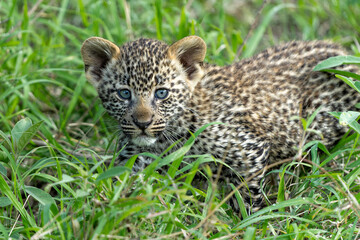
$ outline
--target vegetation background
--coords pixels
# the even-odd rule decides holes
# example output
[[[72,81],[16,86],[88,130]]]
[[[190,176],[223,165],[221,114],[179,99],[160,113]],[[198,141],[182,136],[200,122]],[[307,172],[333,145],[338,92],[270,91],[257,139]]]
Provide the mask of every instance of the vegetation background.
[[[237,216],[223,200],[222,193],[216,191],[205,163],[212,157],[199,155],[198,161],[188,166],[189,173],[181,174],[187,169],[178,167],[181,161],[186,161],[185,154],[193,139],[171,157],[158,157],[155,163],[170,165],[168,172],[157,171],[154,164],[140,174],[130,175],[129,167],[136,158],[130,159],[126,167],[114,166],[117,130],[116,123],[107,116],[93,88],[86,82],[80,52],[81,43],[90,36],[101,36],[119,44],[141,37],[157,38],[171,43],[185,36],[195,34],[203,38],[208,46],[207,62],[223,65],[250,56],[268,47],[291,40],[330,39],[344,46],[354,55],[360,56],[360,4],[358,0],[284,0],[256,0],[252,1],[238,0],[207,1],[147,0],[128,1],[122,0],[23,0],[2,0],[0,4],[0,239],[170,239],[349,239],[360,239],[360,198],[359,187],[360,163],[357,145],[358,135],[347,135],[330,154],[319,154],[318,147],[324,150],[321,142],[299,147],[303,155],[270,172],[277,177],[279,188],[268,190],[269,207],[249,216],[244,210]],[[205,190],[195,189],[190,184],[197,170],[209,177],[210,187]],[[311,119],[303,120],[304,128],[310,128]]]

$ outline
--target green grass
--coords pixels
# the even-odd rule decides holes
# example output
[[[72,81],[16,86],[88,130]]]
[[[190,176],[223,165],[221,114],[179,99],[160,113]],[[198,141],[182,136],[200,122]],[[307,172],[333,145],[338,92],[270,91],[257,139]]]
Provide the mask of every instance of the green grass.
[[[211,173],[205,163],[215,161],[210,155],[198,156],[196,162],[180,167],[180,162],[187,162],[186,150],[191,146],[193,139],[173,154],[165,157],[155,156],[156,161],[139,174],[131,175],[129,170],[136,158],[131,158],[125,167],[114,166],[117,132],[117,125],[104,111],[94,89],[85,80],[80,52],[81,43],[90,36],[100,36],[120,44],[139,37],[158,38],[170,43],[190,34],[197,34],[206,41],[208,48],[207,61],[222,65],[231,63],[235,59],[250,56],[265,48],[288,40],[330,39],[343,45],[355,56],[360,56],[358,43],[360,39],[360,4],[355,0],[316,1],[312,0],[286,1],[275,0],[266,4],[257,18],[256,14],[262,5],[262,1],[179,1],[171,0],[131,1],[119,0],[97,1],[93,0],[29,1],[8,0],[0,2],[0,216],[0,239],[25,239],[120,239],[139,238],[176,239],[354,239],[360,238],[360,190],[359,186],[360,168],[358,141],[359,135],[348,135],[328,154],[320,154],[320,149],[326,151],[321,143],[311,143],[304,146],[300,157],[291,159],[271,170],[270,175],[275,176],[279,186],[265,188],[270,202],[269,206],[254,214],[241,218],[231,211],[223,199],[222,192],[216,191],[215,182],[211,181],[206,190],[195,189],[191,184],[196,172],[200,171],[211,180]],[[357,130],[356,113],[350,116],[333,113],[344,123]],[[305,128],[311,127],[309,119],[303,122]],[[167,171],[159,169],[159,165],[168,165]],[[345,75],[344,81],[357,86]],[[247,40],[242,51],[238,51],[246,38]]]

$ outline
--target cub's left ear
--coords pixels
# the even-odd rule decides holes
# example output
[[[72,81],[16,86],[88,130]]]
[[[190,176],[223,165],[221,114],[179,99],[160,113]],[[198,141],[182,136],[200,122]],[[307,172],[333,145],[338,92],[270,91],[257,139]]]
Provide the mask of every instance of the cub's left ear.
[[[168,50],[168,54],[169,58],[179,60],[187,74],[189,80],[199,80],[202,74],[202,70],[200,65],[204,60],[206,53],[206,45],[204,41],[200,37],[196,36],[188,36],[176,42],[170,46]]]

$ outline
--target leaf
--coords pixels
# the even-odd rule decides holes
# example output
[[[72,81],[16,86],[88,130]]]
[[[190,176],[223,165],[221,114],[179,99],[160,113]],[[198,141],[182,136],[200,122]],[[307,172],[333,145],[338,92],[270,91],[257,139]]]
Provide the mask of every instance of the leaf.
[[[238,203],[240,211],[240,213],[243,219],[246,219],[244,218],[248,217],[247,209],[246,208],[243,197],[241,195],[238,190],[236,190],[234,196],[235,194],[235,197]],[[232,189],[233,190],[237,189],[236,188],[232,183],[230,185]]]
[[[183,157],[181,157],[179,158],[172,163],[169,167],[168,171],[168,175],[172,178],[174,178],[175,175],[183,159]]]
[[[329,72],[341,75],[346,77],[350,77],[354,79],[360,80],[360,75],[358,75],[358,74],[346,71],[339,70],[335,69],[324,69],[320,71],[324,71]]]
[[[341,112],[330,112],[328,113],[338,119],[340,118]]]
[[[314,120],[316,116],[319,112],[321,110],[322,106],[318,107],[320,108],[317,108],[307,120],[306,123],[305,130],[307,130]]]
[[[291,218],[296,219],[299,221],[305,222],[313,225],[319,227],[320,225],[314,221],[304,218],[288,214],[280,214],[274,213],[266,215],[264,215],[264,213],[291,206],[299,206],[305,204],[310,204],[314,202],[315,201],[311,198],[294,198],[296,199],[291,199],[278,203],[268,206],[251,215],[247,218],[242,221],[233,228],[234,231],[237,231],[266,219],[287,218]]]
[[[4,148],[2,153],[0,157],[1,160],[5,160],[5,162],[7,162],[6,159],[7,160],[9,156],[8,149],[10,152],[10,150],[12,146],[10,139],[7,134],[0,130],[0,140],[2,140],[1,143],[0,147]]]
[[[2,151],[0,151],[0,162],[8,162],[8,158],[6,153]],[[3,168],[1,164],[0,165],[0,173],[3,173]],[[4,173],[3,175],[5,175]]]
[[[77,189],[75,194],[75,198],[80,198],[85,197],[89,195],[89,192],[79,189]]]
[[[286,201],[285,200],[285,174],[287,167],[285,167],[280,175],[280,181],[278,191],[277,197],[277,201],[278,203]],[[279,211],[284,212],[285,210],[285,208],[279,208]]]
[[[145,174],[144,177],[145,180],[153,174],[156,169],[161,158],[153,154],[146,152],[147,153],[143,153],[140,155],[146,157],[144,158],[156,159],[148,165],[148,166],[141,172]],[[142,161],[142,158],[138,158],[138,161]]]
[[[160,40],[162,40],[162,0],[156,0],[154,4],[155,14],[155,18],[156,28],[157,38]]]
[[[311,147],[311,158],[313,163],[312,170],[313,173],[311,174],[318,174],[318,170],[319,171],[317,166],[320,164],[320,160],[318,156],[318,144],[319,143],[315,144]]]
[[[360,115],[360,112],[349,111],[347,112],[342,112],[339,119],[341,125],[348,125],[352,122],[356,120]]]
[[[196,160],[196,161],[192,163],[192,167],[187,176],[185,180],[185,183],[190,185],[194,178],[196,173],[197,173],[199,165],[201,160],[197,159],[199,160]],[[203,157],[204,156],[200,157],[203,158]]]
[[[330,155],[330,153],[326,147],[322,142],[319,142],[318,144],[318,148],[328,155]]]
[[[244,239],[245,240],[255,240],[256,228],[254,227],[247,227],[245,232]]]
[[[359,167],[355,169],[349,173],[346,177],[347,179],[348,177],[347,184],[349,186],[351,186],[353,182],[357,179],[358,179],[358,178],[360,174],[360,167]]]
[[[29,214],[25,209],[21,203],[17,200],[17,198],[6,182],[4,178],[0,175],[0,189],[2,193],[2,194],[6,195],[11,202],[12,204],[20,214],[22,217],[23,221],[26,221],[30,226],[35,228],[37,226],[35,221]]]
[[[49,205],[53,204],[56,205],[55,201],[52,196],[48,193],[38,188],[30,186],[25,186],[25,191],[39,202],[40,204],[45,205]]]
[[[67,183],[75,181],[76,180],[72,177],[66,174],[62,174],[62,180],[58,181],[60,180],[58,180],[48,185],[48,187],[52,187],[56,185],[64,185],[62,186],[66,185],[63,183]]]
[[[178,28],[178,39],[180,39],[187,36],[189,33],[187,17],[186,13],[186,9],[184,6],[181,11],[180,20],[180,22]]]
[[[72,99],[71,99],[69,104],[64,118],[62,121],[60,129],[63,130],[64,130],[65,127],[79,99],[82,92],[82,90],[86,82],[86,78],[80,78],[78,82],[72,95]]]
[[[135,155],[133,156],[126,162],[125,167],[129,167],[127,168],[132,169],[133,165],[134,165],[135,161],[138,157],[138,155]]]
[[[26,31],[28,28],[29,23],[28,6],[27,1],[23,1],[23,19],[21,23],[21,29],[24,30],[21,36],[22,42],[24,46],[27,46],[28,42],[27,41],[28,32]]]
[[[119,214],[119,219],[118,217],[117,221],[120,222],[125,219],[129,216],[134,213],[137,213],[144,209],[148,208],[150,205],[150,207],[155,205],[156,203],[156,201],[141,201],[141,203],[137,204],[131,204],[129,209],[126,209]]]
[[[7,171],[5,167],[0,163],[0,174],[4,175],[2,176],[7,176]],[[2,153],[4,152],[0,152],[0,154]]]
[[[354,121],[350,123],[349,126],[359,134],[360,134],[360,124],[356,121]]]
[[[20,138],[26,130],[30,127],[31,127],[32,123],[31,119],[29,118],[24,118],[17,122],[11,132],[11,136],[15,141],[16,144],[18,142]]]
[[[23,133],[19,139],[16,146],[16,152],[18,153],[23,150],[23,149],[30,141],[33,137],[38,131],[40,127],[43,122],[44,121],[41,121],[31,126],[25,131]]]
[[[52,218],[51,211],[51,206],[55,206],[53,205],[51,205],[47,204],[43,206],[42,209],[43,209],[42,212],[42,220],[45,224],[46,223],[50,222]]]
[[[352,149],[341,149],[343,150],[339,150],[335,152],[330,155],[324,160],[322,160],[324,161],[320,163],[320,167],[322,167],[328,163],[328,162],[332,160],[337,156],[351,150]]]
[[[255,53],[258,48],[259,43],[262,39],[267,27],[270,23],[273,17],[281,10],[287,8],[293,8],[297,7],[293,4],[280,4],[271,9],[265,16],[262,21],[260,25],[256,28],[256,30],[254,34],[247,42],[246,49],[243,51],[242,58],[246,58],[251,56]]]
[[[0,233],[2,233],[2,235],[0,234],[3,238],[4,237],[5,240],[8,240],[9,238],[9,234],[7,230],[7,228],[5,228],[5,227],[0,221]]]
[[[209,123],[203,126],[199,129],[193,134],[191,134],[191,136],[181,148],[174,152],[168,155],[159,161],[159,164],[157,165],[157,169],[161,167],[169,164],[173,161],[185,155],[191,148],[195,141],[196,137],[197,137],[208,127],[212,125],[220,124],[224,124],[220,122],[211,122],[213,123]]]
[[[339,120],[341,125],[345,126],[349,126],[358,133],[360,134],[360,124],[356,121],[359,116],[360,116],[360,112],[348,111],[349,112],[345,112],[341,113]]]
[[[360,57],[350,56],[337,56],[335,57],[331,57],[321,62],[314,67],[313,71],[319,71],[334,67],[344,64],[360,64]]]
[[[359,92],[360,92],[360,83],[357,81],[355,81],[351,79],[340,75],[337,75],[335,76],[342,80],[346,83],[351,87]]]
[[[358,217],[355,217],[355,221],[351,224],[353,225],[352,227],[348,226],[350,227],[350,231],[348,236],[350,237],[348,238],[349,240],[353,239],[353,238],[355,235],[355,230],[358,225],[357,222],[358,224]]]
[[[11,203],[12,203],[10,199],[6,197],[0,197],[0,207],[5,207],[11,205]]]
[[[131,172],[131,169],[123,166],[119,166],[111,168],[104,172],[100,174],[97,178],[95,182],[97,183],[102,180],[116,176],[118,176],[126,172]]]
[[[37,132],[39,128],[43,121],[41,121],[33,125],[32,126],[32,122],[30,118],[24,118],[17,122],[11,132],[11,135],[14,143],[14,147],[17,154],[18,153],[23,150],[23,149]]]

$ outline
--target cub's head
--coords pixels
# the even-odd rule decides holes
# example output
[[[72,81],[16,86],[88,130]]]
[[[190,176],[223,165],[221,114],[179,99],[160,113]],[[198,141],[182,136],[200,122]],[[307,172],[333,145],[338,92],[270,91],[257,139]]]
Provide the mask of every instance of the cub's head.
[[[150,146],[155,143],[158,137],[166,131],[167,127],[184,113],[188,101],[191,97],[194,88],[203,75],[201,66],[206,53],[206,46],[203,40],[196,36],[189,36],[178,41],[170,46],[160,41],[148,39],[141,39],[131,42],[119,47],[107,40],[97,37],[91,37],[82,44],[81,52],[85,67],[86,77],[96,88],[104,106],[111,115],[117,119],[124,134],[135,144],[139,146]]]

